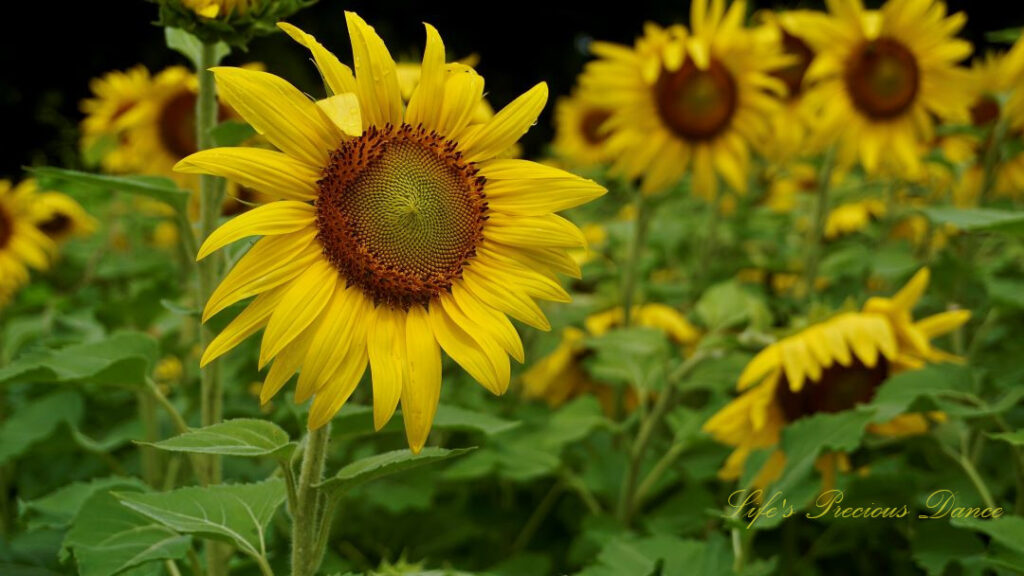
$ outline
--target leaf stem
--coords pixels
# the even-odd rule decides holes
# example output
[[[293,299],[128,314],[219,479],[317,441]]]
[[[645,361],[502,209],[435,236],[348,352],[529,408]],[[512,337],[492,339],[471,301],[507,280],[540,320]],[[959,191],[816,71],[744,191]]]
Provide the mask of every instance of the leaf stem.
[[[804,284],[807,298],[810,298],[813,293],[823,250],[825,225],[828,212],[830,187],[835,161],[836,151],[834,145],[826,151],[818,174],[813,225],[810,234],[806,255]]]
[[[622,292],[623,318],[623,326],[628,327],[632,324],[633,309],[636,299],[636,293],[643,251],[646,241],[648,222],[647,208],[644,196],[639,190],[634,190],[634,199],[635,215],[633,235],[628,259],[624,273]]]
[[[320,544],[322,516],[328,512],[333,512],[333,506],[328,510],[326,506],[326,496],[315,486],[322,480],[330,434],[329,425],[308,432],[301,463],[296,496],[296,505],[292,515],[292,576],[314,576],[322,560]]]

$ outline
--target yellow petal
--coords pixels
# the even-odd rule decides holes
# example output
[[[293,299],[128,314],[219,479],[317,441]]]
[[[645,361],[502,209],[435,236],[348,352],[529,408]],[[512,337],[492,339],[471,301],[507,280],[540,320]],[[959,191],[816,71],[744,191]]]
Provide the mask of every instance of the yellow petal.
[[[519,362],[523,364],[525,356],[523,346],[520,336],[506,315],[485,304],[470,292],[459,282],[455,282],[451,289],[451,295],[458,307],[470,317],[476,320],[483,329],[488,331],[495,340],[505,351]]]
[[[365,325],[366,311],[370,306],[358,289],[344,286],[344,282],[337,281],[331,300],[322,313],[323,320],[314,335],[303,363],[303,369],[298,380],[295,396],[296,403],[303,403],[323,388],[338,369],[343,359],[349,356],[350,349],[354,346],[365,346]]]
[[[204,366],[230,350],[254,333],[265,326],[273,311],[279,303],[287,288],[279,287],[259,295],[226,327],[213,339],[203,352],[200,365]]]
[[[463,271],[464,285],[472,294],[488,305],[518,320],[538,329],[545,331],[551,330],[550,323],[535,302],[527,295],[517,288],[506,286],[492,280],[485,275],[477,273],[470,267]]]
[[[288,23],[279,22],[277,26],[287,33],[291,38],[311,51],[315,62],[326,84],[333,94],[339,94],[356,92],[356,84],[354,76],[350,68],[340,62],[336,56],[327,50],[311,35]]]
[[[447,73],[445,63],[445,49],[442,39],[434,27],[425,23],[427,39],[421,67],[421,75],[419,83],[411,96],[406,114],[406,122],[414,126],[421,125],[428,130],[437,130],[445,94],[445,84]]]
[[[211,233],[199,250],[197,260],[202,260],[213,252],[240,239],[251,236],[272,236],[290,233],[314,226],[316,217],[315,207],[307,203],[298,201],[279,201],[260,206],[235,217]]]
[[[373,29],[355,13],[346,11],[346,19],[352,46],[356,82],[363,113],[363,127],[375,126],[382,127],[389,123],[396,126],[402,123],[402,103],[395,63],[383,42]]]
[[[260,396],[261,404],[265,404],[283,387],[299,368],[311,342],[315,330],[307,329],[284,348],[275,358],[261,388]]]
[[[930,270],[926,267],[918,271],[911,279],[892,299],[895,307],[901,309],[908,311],[912,310],[928,285],[930,276]]]
[[[606,189],[592,181],[573,177],[568,178],[501,180],[486,180],[485,191],[490,209],[508,214],[526,216],[539,216],[575,207],[589,202],[605,194]]]
[[[306,163],[280,152],[256,148],[215,148],[194,153],[175,164],[174,171],[192,174],[209,174],[226,178],[238,184],[274,198],[309,201],[316,199],[318,192],[317,182],[320,177],[319,171]]]
[[[341,93],[317,102],[317,105],[342,133],[355,137],[360,136],[363,132],[360,104],[357,97],[354,93]]]
[[[359,344],[350,348],[344,359],[326,385],[316,395],[312,404],[308,421],[308,429],[313,430],[318,429],[328,423],[348,399],[357,386],[365,372],[367,361],[367,353],[364,345]]]
[[[548,91],[547,85],[541,82],[509,104],[499,112],[487,123],[466,131],[466,136],[458,138],[460,147],[469,161],[480,161],[494,158],[514,145],[536,122],[547,101]]]
[[[326,260],[320,259],[309,266],[305,272],[294,280],[271,317],[264,334],[260,354],[259,365],[261,369],[285,346],[316,320],[329,301],[339,277],[337,270]]]
[[[366,340],[372,377],[374,421],[375,428],[379,430],[389,421],[395,410],[402,393],[403,388],[409,377],[406,350],[406,313],[393,309],[385,304],[376,308],[370,316]]]
[[[739,390],[743,390],[762,379],[767,373],[780,367],[779,345],[772,345],[759,352],[745,367],[738,380],[737,387]]]
[[[472,69],[466,68],[450,74],[445,86],[443,105],[437,121],[437,130],[440,134],[450,137],[460,133],[471,121],[483,98],[484,79]]]
[[[442,347],[454,360],[462,366],[482,385],[493,393],[500,395],[506,391],[510,380],[510,365],[507,354],[489,335],[479,324],[465,314],[450,295],[442,295],[437,305],[431,304],[431,320],[435,335]]]
[[[221,97],[272,144],[287,154],[304,162],[317,169],[326,165],[330,152],[339,146],[341,135],[334,124],[327,119],[317,106],[288,82],[269,73],[230,67],[217,67],[212,69],[215,74]]]
[[[484,237],[500,243],[531,248],[570,248],[585,247],[587,243],[584,235],[571,221],[554,214],[548,214],[541,216],[512,216],[500,213],[491,213],[484,229]]]
[[[952,332],[969,321],[972,313],[968,310],[954,310],[933,315],[922,319],[915,323],[915,327],[929,339]]]
[[[410,448],[414,453],[419,453],[427,440],[438,405],[441,388],[441,366],[440,349],[433,333],[427,312],[419,305],[414,305],[409,309],[405,328],[406,346],[408,357],[408,377],[402,389],[401,401],[407,437]]]

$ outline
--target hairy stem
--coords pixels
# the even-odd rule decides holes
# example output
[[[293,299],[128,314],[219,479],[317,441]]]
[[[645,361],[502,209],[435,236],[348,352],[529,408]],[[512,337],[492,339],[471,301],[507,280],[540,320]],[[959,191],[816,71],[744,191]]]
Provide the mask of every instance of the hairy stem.
[[[296,505],[293,511],[292,526],[292,576],[314,576],[322,560],[319,547],[322,516],[325,512],[326,497],[314,486],[322,480],[329,440],[329,425],[308,433],[302,459],[296,497]]]

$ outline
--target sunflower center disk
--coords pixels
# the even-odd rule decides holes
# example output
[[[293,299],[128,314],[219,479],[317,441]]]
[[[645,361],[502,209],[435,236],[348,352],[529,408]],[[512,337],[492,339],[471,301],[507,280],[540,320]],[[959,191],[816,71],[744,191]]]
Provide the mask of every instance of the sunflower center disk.
[[[416,303],[423,304],[450,288],[481,240],[487,209],[483,193],[484,178],[476,176],[477,168],[463,160],[454,143],[420,128],[403,125],[397,129],[389,127],[382,130],[371,127],[361,137],[344,143],[335,151],[321,181],[317,210],[318,237],[324,247],[325,256],[351,284],[358,286],[378,304],[407,308]]]
[[[604,142],[607,138],[608,134],[600,130],[605,121],[609,119],[611,115],[610,111],[599,109],[588,109],[580,121],[580,129],[582,134],[587,142],[593,145],[598,145]]]
[[[65,214],[58,213],[47,220],[38,225],[38,229],[49,237],[54,238],[59,238],[69,231],[72,225],[71,219]]]
[[[197,151],[197,146],[195,130],[197,96],[190,91],[184,90],[169,99],[160,111],[158,122],[158,136],[163,147],[174,156],[178,158],[183,158]],[[228,116],[228,110],[223,106],[218,104],[218,119],[222,119]]]
[[[810,415],[823,412],[832,413],[848,410],[859,404],[869,402],[874,396],[877,389],[888,376],[888,361],[882,356],[874,368],[869,368],[854,358],[851,366],[843,366],[838,363],[823,371],[821,379],[816,382],[806,381],[799,392],[793,392],[787,379],[783,375],[776,389],[776,399],[787,421],[791,422]]]
[[[902,114],[913,104],[919,88],[920,74],[916,58],[903,44],[890,38],[881,38],[862,44],[853,54],[847,66],[845,81],[854,105],[868,116],[879,119],[893,118]]]
[[[789,99],[796,98],[800,93],[803,79],[813,59],[814,53],[804,41],[784,31],[782,38],[782,47],[785,54],[795,58],[794,62],[774,72],[774,76],[786,84]]]
[[[662,119],[676,134],[685,139],[700,141],[712,139],[727,128],[737,108],[737,86],[729,70],[717,60],[712,59],[706,69],[700,70],[689,58],[676,72],[663,70],[654,88],[657,109]]]
[[[6,247],[13,233],[13,222],[10,217],[3,208],[0,204],[0,250]]]

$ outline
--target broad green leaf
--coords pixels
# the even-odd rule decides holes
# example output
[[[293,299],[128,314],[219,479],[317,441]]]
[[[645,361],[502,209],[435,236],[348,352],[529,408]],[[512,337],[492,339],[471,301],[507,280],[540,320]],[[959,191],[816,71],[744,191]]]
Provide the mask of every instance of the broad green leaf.
[[[631,327],[611,331],[603,335],[587,338],[585,342],[588,349],[595,353],[585,361],[586,368],[594,377],[603,382],[647,388],[658,387],[664,380],[663,375],[666,363],[671,354],[671,346],[665,333],[657,329],[642,327]]]
[[[599,401],[594,396],[583,396],[565,404],[553,413],[546,426],[534,434],[529,435],[529,444],[557,451],[588,436],[596,429],[603,426],[607,426],[611,423],[605,416]]]
[[[986,285],[989,295],[995,302],[1014,309],[1024,309],[1024,282],[1018,279],[998,278],[991,278],[986,281]]]
[[[73,440],[84,450],[95,453],[108,453],[128,444],[133,440],[144,435],[143,424],[137,417],[117,424],[101,439],[95,439],[87,435],[77,426],[71,425],[71,432]]]
[[[21,504],[21,514],[33,516],[29,522],[29,527],[39,527],[43,526],[62,527],[69,526],[86,501],[99,492],[106,492],[115,488],[132,488],[140,490],[146,489],[145,484],[138,478],[113,476],[105,478],[95,479],[88,482],[75,482],[64,486],[42,497]]]
[[[192,430],[170,438],[153,443],[139,442],[167,451],[254,457],[261,456],[270,456],[281,459],[288,459],[296,446],[291,442],[287,432],[271,421],[256,419],[233,419],[206,427]]]
[[[203,42],[191,34],[179,28],[165,27],[165,38],[167,47],[178,52],[190,60],[192,64],[193,68],[199,68],[202,64],[202,58]],[[218,42],[214,47],[214,63],[219,62],[231,52],[230,47],[223,42]]]
[[[25,406],[15,411],[0,424],[0,464],[3,464],[23,454],[36,443],[49,437],[61,423],[77,424],[81,419],[84,408],[83,400],[76,391],[64,390],[33,400]]]
[[[962,559],[983,554],[985,549],[983,544],[977,537],[967,534],[942,521],[923,521],[912,531],[913,537],[911,544],[912,556],[915,562],[931,576],[942,576],[949,564],[958,562]]]
[[[46,382],[75,383],[93,382],[108,385],[135,387],[144,383],[150,367],[155,360],[158,352],[156,343],[149,335],[139,332],[119,332],[102,341],[68,346],[64,348],[25,355],[11,364],[0,370],[0,384],[30,381],[34,383]]]
[[[603,545],[597,559],[597,564],[578,573],[578,576],[648,576],[686,574],[699,574],[703,576],[730,576],[734,573],[732,567],[732,554],[722,536],[715,532],[705,541],[680,538],[664,534],[658,534],[643,538],[627,537],[616,537]],[[763,574],[770,563],[756,562],[744,568],[741,574]]]
[[[86,186],[102,189],[122,192],[146,197],[166,203],[182,213],[187,213],[187,207],[190,195],[188,191],[180,189],[171,179],[164,177],[134,175],[130,176],[117,176],[103,175],[51,167],[38,167],[29,169],[37,177],[68,181]]]
[[[874,418],[875,410],[862,408],[838,413],[821,413],[798,420],[785,428],[782,433],[780,446],[786,455],[786,468],[774,488],[785,493],[792,488],[811,473],[815,461],[823,451],[850,451],[858,447],[865,428]]]
[[[107,492],[99,492],[90,497],[81,508],[64,540],[63,549],[72,551],[81,576],[113,576],[131,568],[151,562],[185,557],[191,541],[189,536],[180,534],[169,528],[155,523],[150,519],[123,506],[114,496]]]
[[[1024,553],[1024,517],[1011,515],[1006,511],[1004,516],[996,519],[954,518],[950,520],[951,525],[958,528],[965,528],[988,535],[992,540],[1019,553]]]
[[[492,436],[519,426],[519,422],[504,420],[488,414],[442,404],[438,408],[433,425],[433,429],[442,430],[473,431]],[[373,417],[372,409],[367,406],[350,404],[345,406],[332,421],[332,434],[343,437],[350,437],[374,434]],[[401,418],[393,418],[381,431],[402,432]]]
[[[971,386],[971,374],[967,367],[949,364],[929,365],[920,370],[904,372],[888,378],[878,389],[871,403],[872,407],[876,408],[875,422],[885,422],[906,411],[919,398],[933,398],[946,394],[959,394],[969,391]]]
[[[258,134],[249,124],[240,121],[230,120],[221,123],[210,132],[215,147],[227,147],[240,146],[247,140]]]
[[[230,542],[252,557],[265,556],[265,530],[277,508],[281,505],[286,496],[284,480],[276,478],[253,484],[227,484],[212,486],[183,488],[169,492],[144,494],[122,493],[115,494],[124,505],[175,531]]]
[[[711,286],[701,296],[695,307],[696,314],[710,331],[718,331],[750,324],[758,328],[765,328],[771,324],[771,314],[763,299],[746,290],[735,281],[728,281]]]
[[[966,209],[936,206],[920,209],[932,222],[940,224],[951,224],[962,231],[996,231],[1009,232],[1019,235],[1024,233],[1024,212],[1014,211],[1008,211],[986,208],[978,208]]]
[[[424,449],[418,454],[414,454],[409,450],[397,450],[362,459],[347,465],[340,470],[332,477],[318,485],[323,488],[334,497],[339,496],[355,487],[380,478],[463,455],[473,450],[473,448],[457,449],[450,450],[436,447],[429,447]]]
[[[1024,446],[1024,429],[1019,429],[1014,432],[1000,433],[989,434],[990,437],[1007,442],[1014,446]]]

